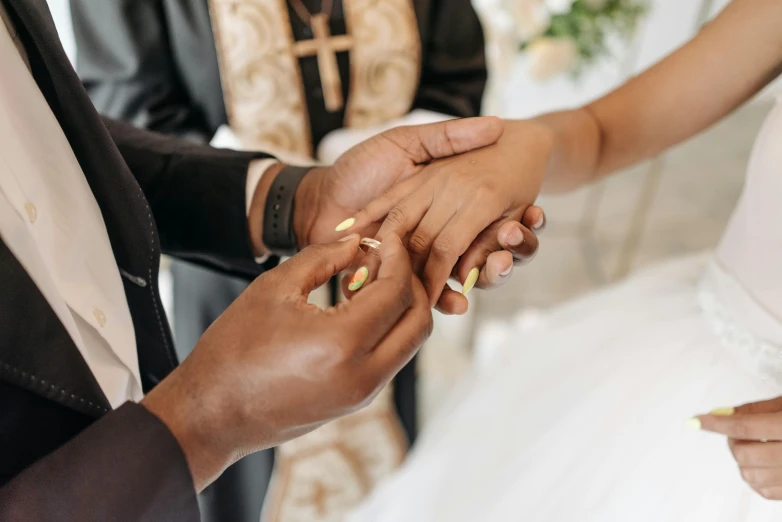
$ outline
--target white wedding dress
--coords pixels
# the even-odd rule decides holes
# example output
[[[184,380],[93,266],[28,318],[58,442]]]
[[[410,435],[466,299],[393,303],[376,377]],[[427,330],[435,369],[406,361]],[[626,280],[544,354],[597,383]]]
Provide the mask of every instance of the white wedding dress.
[[[685,428],[686,418],[718,408],[782,395],[782,98],[770,115],[756,143],[742,198],[717,252],[685,258],[646,271],[621,284],[557,308],[546,317],[544,328],[509,334],[510,354],[493,368],[464,382],[436,419],[426,429],[406,465],[353,514],[350,522],[493,522],[498,521],[749,522],[782,521],[782,503],[764,500],[743,483],[723,437]]]

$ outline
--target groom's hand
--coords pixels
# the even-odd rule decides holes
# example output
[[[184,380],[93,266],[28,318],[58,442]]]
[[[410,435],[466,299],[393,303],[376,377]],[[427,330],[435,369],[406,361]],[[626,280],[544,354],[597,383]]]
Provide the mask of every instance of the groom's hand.
[[[428,125],[396,127],[357,145],[341,156],[332,167],[315,169],[302,181],[296,199],[295,229],[302,246],[324,243],[338,239],[341,235],[336,229],[339,224],[352,217],[362,208],[397,184],[417,174],[431,161],[460,154],[491,145],[497,142],[503,133],[504,127],[502,120],[492,117],[452,120]],[[366,235],[375,230],[353,230]]]
[[[182,446],[198,491],[215,479],[229,464],[248,454],[303,435],[330,420],[349,413],[367,404],[411,358],[432,330],[432,318],[425,291],[419,280],[413,276],[408,254],[398,237],[387,237],[380,252],[382,262],[378,278],[351,301],[325,311],[307,303],[308,294],[349,265],[359,251],[359,235],[353,235],[340,242],[309,248],[257,279],[206,332],[189,358],[144,399],[143,404],[166,424]]]

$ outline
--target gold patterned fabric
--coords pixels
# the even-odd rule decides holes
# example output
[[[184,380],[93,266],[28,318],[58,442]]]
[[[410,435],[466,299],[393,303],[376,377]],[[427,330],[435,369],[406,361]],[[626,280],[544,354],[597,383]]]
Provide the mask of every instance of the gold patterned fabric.
[[[245,147],[267,151],[289,159],[288,153],[312,159],[313,149],[308,109],[297,54],[301,54],[301,45],[296,46],[285,0],[210,0],[210,9],[217,47],[226,106],[231,127]],[[373,489],[376,484],[400,465],[407,451],[407,441],[394,407],[390,385],[369,407],[348,417],[333,422],[299,439],[277,448],[274,475],[264,505],[263,522],[338,522]],[[418,88],[421,63],[421,43],[412,0],[343,0],[343,10],[350,40],[350,82],[345,108],[345,127],[358,127],[383,123],[404,116],[409,111]]]
[[[210,0],[210,11],[218,54],[226,108],[230,125],[246,147],[263,149],[264,145],[305,156],[312,156],[309,122],[297,58],[292,54],[293,38],[285,0]]]
[[[298,60],[293,51],[295,43],[285,0],[210,0],[210,9],[217,48],[226,106],[230,125],[247,148],[290,152],[301,156],[312,157],[313,151],[308,114]],[[351,79],[344,123],[345,127],[358,127],[381,123],[403,116],[410,110],[418,87],[421,63],[421,44],[414,8],[410,0],[343,0],[343,9],[348,32],[353,40],[350,53],[350,75]]]
[[[420,78],[421,56],[421,45],[415,13],[410,0],[345,0],[344,4],[348,30],[354,40],[354,48],[351,54],[351,86],[345,122],[347,127],[359,127],[378,124],[401,117],[409,111],[415,96]]]
[[[390,386],[381,393],[372,405],[357,413],[330,423],[310,434],[285,444],[278,448],[275,458],[275,472],[264,506],[262,521],[267,522],[341,522],[348,512],[366,497],[380,481],[399,467],[407,453],[407,441],[394,411]]]

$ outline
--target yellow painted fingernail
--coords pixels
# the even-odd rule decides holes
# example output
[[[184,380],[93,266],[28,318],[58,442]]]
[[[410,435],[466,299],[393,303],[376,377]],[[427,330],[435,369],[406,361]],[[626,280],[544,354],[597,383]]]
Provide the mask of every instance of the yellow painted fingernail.
[[[477,268],[473,268],[469,273],[463,285],[462,294],[466,296],[474,287],[478,279],[481,271]]]
[[[732,416],[735,412],[735,408],[731,407],[727,407],[723,408],[719,408],[712,410],[709,414],[709,415],[718,416]]]
[[[688,419],[685,424],[687,428],[689,428],[695,430],[701,430],[702,426],[700,419],[694,417],[689,419]]]
[[[367,267],[362,267],[355,272],[350,282],[348,287],[350,291],[354,292],[360,289],[364,284],[368,278],[369,272]]]
[[[345,231],[349,229],[356,223],[356,219],[354,218],[349,218],[344,221],[338,225],[335,229],[336,232],[340,232]]]

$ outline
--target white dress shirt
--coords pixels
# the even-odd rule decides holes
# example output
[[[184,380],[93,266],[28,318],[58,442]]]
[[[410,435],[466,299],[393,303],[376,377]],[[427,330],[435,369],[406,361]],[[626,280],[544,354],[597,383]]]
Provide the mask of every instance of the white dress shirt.
[[[113,255],[107,231],[99,207],[68,141],[30,72],[25,53],[3,7],[0,3],[0,63],[4,64],[0,80],[0,223],[0,237],[28,273],[65,327],[113,408],[128,400],[137,401],[143,398],[134,330],[119,268]],[[248,201],[262,174],[271,162],[265,160],[253,164],[248,179]],[[34,329],[36,317],[25,318]]]

